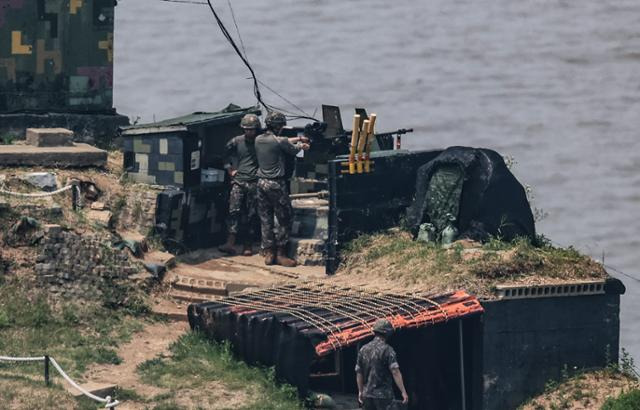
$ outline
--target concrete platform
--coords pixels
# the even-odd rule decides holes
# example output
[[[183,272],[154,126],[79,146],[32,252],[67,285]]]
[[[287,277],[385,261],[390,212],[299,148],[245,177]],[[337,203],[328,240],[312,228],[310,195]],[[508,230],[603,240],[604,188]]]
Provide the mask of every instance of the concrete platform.
[[[0,166],[37,166],[61,168],[92,167],[105,167],[107,160],[107,152],[87,144],[77,143],[72,146],[54,147],[39,147],[27,145],[0,145]]]

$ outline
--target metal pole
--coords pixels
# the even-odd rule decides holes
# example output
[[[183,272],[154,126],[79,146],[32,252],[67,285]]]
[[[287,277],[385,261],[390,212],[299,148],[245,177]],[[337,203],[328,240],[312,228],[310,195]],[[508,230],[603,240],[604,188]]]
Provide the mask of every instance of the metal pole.
[[[48,388],[50,386],[49,367],[49,357],[50,356],[46,355],[44,357],[44,373],[45,383]]]
[[[71,183],[72,187],[71,192],[72,190],[72,208],[74,211],[78,210],[80,201],[79,194],[79,184],[77,180],[72,180]]]
[[[460,362],[461,391],[462,410],[466,410],[465,380],[464,363],[463,340],[463,334],[462,319],[458,319],[459,337]]]

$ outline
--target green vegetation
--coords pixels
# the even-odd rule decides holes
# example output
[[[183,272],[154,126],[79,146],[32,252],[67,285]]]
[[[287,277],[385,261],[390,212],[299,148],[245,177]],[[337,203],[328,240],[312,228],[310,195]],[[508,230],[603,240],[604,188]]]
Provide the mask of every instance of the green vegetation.
[[[0,145],[12,145],[16,139],[15,136],[9,134],[5,134],[5,135],[0,136]]]
[[[120,344],[129,340],[132,334],[142,329],[144,319],[130,315],[126,310],[111,310],[99,304],[77,304],[71,303],[60,306],[51,306],[43,292],[32,291],[15,279],[9,279],[0,288],[0,325],[2,332],[0,338],[0,353],[11,356],[41,356],[47,354],[55,358],[72,377],[79,377],[92,363],[119,364],[121,359],[117,355],[115,348]],[[42,364],[20,364],[20,373],[38,374],[42,372]],[[0,362],[0,371],[7,370],[19,365]]]
[[[601,408],[601,410],[635,410],[640,409],[640,389],[635,389],[623,394],[614,399],[611,398],[607,399]]]
[[[551,380],[546,384],[544,393],[533,398],[521,406],[518,410],[554,410],[579,408],[590,409],[623,410],[638,409],[638,395],[627,399],[624,394],[618,399],[611,397],[626,392],[638,391],[639,386],[638,381],[635,377],[631,377],[620,370],[622,365],[611,364],[607,369],[591,371],[563,368],[560,380]],[[629,403],[634,404],[630,407],[607,407],[619,402],[625,404]]]
[[[438,291],[464,289],[479,296],[490,296],[492,289],[497,285],[505,283],[514,284],[519,283],[526,284],[553,283],[553,281],[599,279],[607,277],[602,266],[573,248],[556,248],[542,237],[535,246],[528,239],[518,239],[511,242],[506,242],[494,239],[484,244],[467,241],[457,241],[448,250],[437,244],[427,244],[413,240],[408,232],[398,231],[397,232],[362,235],[347,244],[341,272],[348,274],[362,274],[399,285],[408,286],[417,284]]]
[[[293,387],[276,383],[273,370],[251,367],[233,357],[229,345],[209,342],[203,335],[196,333],[187,333],[179,338],[170,348],[172,354],[170,358],[156,358],[143,363],[137,369],[144,383],[166,388],[173,392],[188,390],[193,394],[192,399],[204,408],[208,408],[207,403],[214,404],[231,391],[238,401],[232,408],[251,410],[278,410],[301,409],[302,405],[297,399],[296,391]],[[154,402],[162,401],[157,408],[182,408],[173,400],[177,399],[171,394],[163,398],[155,397]]]

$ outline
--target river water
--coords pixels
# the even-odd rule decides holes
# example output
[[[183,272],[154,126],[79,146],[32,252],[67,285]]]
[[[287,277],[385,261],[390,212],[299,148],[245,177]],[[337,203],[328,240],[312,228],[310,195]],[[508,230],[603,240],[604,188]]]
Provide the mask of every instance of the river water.
[[[619,270],[640,278],[640,73],[640,2],[636,0],[518,0],[414,0],[283,0],[255,1],[237,0],[233,5],[248,57],[262,81],[312,115],[324,103],[342,106],[347,128],[354,106],[362,106],[378,114],[378,131],[412,127],[416,133],[404,138],[405,148],[425,149],[461,145],[491,148],[516,160],[513,170],[519,180],[533,188],[535,206],[549,214],[538,223],[538,230],[560,244],[571,244]],[[219,110],[231,102],[244,106],[255,103],[247,70],[223,38],[206,5],[162,2],[158,0],[120,0],[116,10],[114,103],[119,112],[146,122],[195,111]],[[622,344],[640,361],[640,283],[611,271],[625,283],[628,289],[622,300]],[[213,2],[231,32],[236,33],[226,1]],[[276,106],[293,108],[263,87],[264,100]]]

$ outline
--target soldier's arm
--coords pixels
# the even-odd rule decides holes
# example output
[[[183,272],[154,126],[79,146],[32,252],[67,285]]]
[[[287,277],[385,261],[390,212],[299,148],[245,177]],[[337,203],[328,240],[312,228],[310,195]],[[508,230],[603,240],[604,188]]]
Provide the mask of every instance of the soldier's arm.
[[[290,142],[289,138],[283,137],[278,137],[278,142],[281,149],[286,153],[290,155],[295,155],[302,149],[308,149],[310,145],[300,142],[294,144]],[[291,139],[297,140],[297,137]]]
[[[236,148],[236,138],[231,138],[233,139],[229,140],[225,146],[224,161],[224,168],[226,169],[230,176],[234,176],[236,171],[233,164],[233,160],[237,153]]]
[[[395,383],[402,395],[403,399],[403,403],[407,404],[408,400],[408,396],[403,382],[403,378],[400,370],[399,367],[395,367],[391,369],[390,369]]]
[[[408,396],[404,384],[402,374],[399,367],[397,360],[395,351],[390,347],[388,349],[387,359],[388,367],[391,373],[395,383],[402,395],[403,399],[403,403],[408,403]]]

